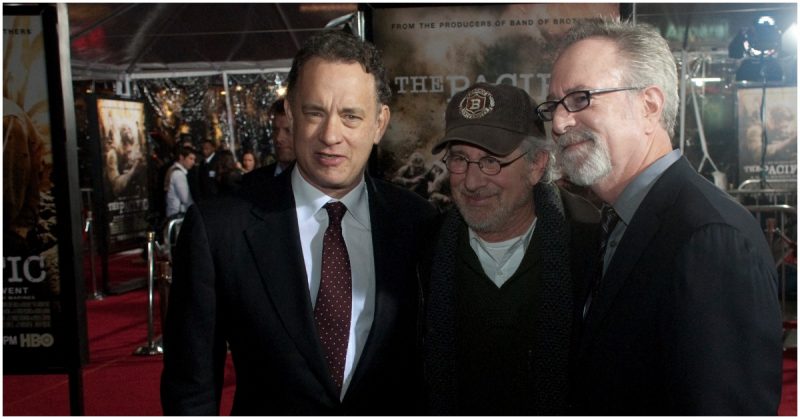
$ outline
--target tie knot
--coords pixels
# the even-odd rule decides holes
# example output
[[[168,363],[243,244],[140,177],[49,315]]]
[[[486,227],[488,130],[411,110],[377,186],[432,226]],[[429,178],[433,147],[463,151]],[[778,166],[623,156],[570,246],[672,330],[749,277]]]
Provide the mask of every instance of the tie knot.
[[[346,206],[342,202],[336,201],[338,202],[331,202],[327,203],[324,207],[328,213],[329,221],[331,225],[340,225],[343,217],[347,210]]]
[[[601,226],[603,230],[604,234],[608,235],[614,228],[619,219],[619,216],[611,205],[606,205],[604,204],[601,210]]]

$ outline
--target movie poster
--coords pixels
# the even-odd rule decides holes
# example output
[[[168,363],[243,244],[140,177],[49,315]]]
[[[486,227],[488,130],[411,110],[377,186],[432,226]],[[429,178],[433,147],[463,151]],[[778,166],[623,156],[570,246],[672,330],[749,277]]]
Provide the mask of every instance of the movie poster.
[[[146,217],[148,208],[147,159],[148,155],[144,124],[145,116],[143,102],[111,99],[96,99],[97,119],[97,132],[101,147],[102,182],[105,217],[109,253],[130,249],[141,245],[149,225]]]
[[[766,92],[766,104],[764,116],[767,136],[766,151],[764,158],[764,167],[766,167],[766,180],[796,180],[797,174],[797,87],[767,87]],[[738,89],[737,97],[738,102],[739,178],[740,183],[748,179],[760,179],[763,153],[762,121],[760,115],[764,89],[760,88]]]
[[[62,308],[59,303],[61,290],[54,185],[51,128],[42,21],[41,16],[4,16],[3,31],[4,58],[3,65],[3,214],[4,221],[3,256],[3,327],[4,371],[17,371],[22,364],[39,365],[43,368],[62,363],[61,356],[65,342],[59,334]]]
[[[556,41],[571,27],[588,19],[619,16],[619,4],[537,4],[452,6],[417,8],[379,8],[373,11],[374,44],[382,51],[393,93],[391,122],[379,148],[379,164],[383,177],[417,192],[428,199],[442,211],[450,204],[446,169],[440,160],[442,155],[431,155],[431,148],[444,133],[444,115],[447,103],[452,96],[477,82],[506,83],[525,89],[538,103],[546,97]]]

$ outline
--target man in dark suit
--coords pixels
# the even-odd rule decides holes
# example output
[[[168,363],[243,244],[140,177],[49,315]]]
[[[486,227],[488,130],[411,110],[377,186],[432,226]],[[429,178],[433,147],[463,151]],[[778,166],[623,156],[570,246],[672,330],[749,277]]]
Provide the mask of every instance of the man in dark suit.
[[[552,131],[563,170],[577,184],[588,185],[604,203],[602,222],[605,231],[588,297],[579,303],[583,325],[575,369],[574,401],[577,414],[622,415],[776,415],[780,399],[782,366],[781,321],[774,264],[761,229],[748,211],[697,173],[671,144],[678,105],[676,64],[667,44],[655,28],[626,22],[588,22],[577,26],[569,33],[553,67],[548,99],[536,109],[541,118],[552,122]]]
[[[270,110],[272,129],[272,139],[275,152],[276,161],[268,165],[256,169],[244,175],[241,183],[245,186],[263,182],[268,179],[279,175],[293,164],[296,158],[294,151],[294,147],[290,123],[286,114],[284,99],[280,98],[273,103]]]
[[[198,193],[196,201],[199,202],[213,198],[218,194],[216,171],[217,160],[216,147],[213,141],[209,140],[204,140],[201,146],[202,158],[199,163],[199,167],[197,173]]]
[[[164,338],[164,368],[161,391],[164,414],[218,414],[227,344],[236,370],[236,390],[232,415],[372,415],[411,414],[417,411],[421,374],[417,341],[420,282],[415,268],[426,229],[435,212],[427,202],[410,192],[364,175],[371,149],[379,142],[391,117],[387,103],[391,95],[378,50],[354,36],[340,31],[327,31],[311,37],[295,57],[288,81],[287,111],[293,126],[297,165],[272,180],[243,190],[236,196],[193,206],[185,219],[179,241]]]

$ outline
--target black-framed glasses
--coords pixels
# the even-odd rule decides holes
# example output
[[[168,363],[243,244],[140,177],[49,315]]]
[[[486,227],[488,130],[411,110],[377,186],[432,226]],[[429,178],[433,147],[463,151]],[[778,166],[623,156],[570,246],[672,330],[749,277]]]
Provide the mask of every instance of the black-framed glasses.
[[[449,172],[456,174],[463,174],[468,170],[469,164],[476,164],[483,173],[489,175],[497,175],[505,167],[511,164],[525,155],[527,153],[523,153],[509,161],[503,162],[492,156],[485,156],[476,161],[473,161],[460,154],[449,154],[442,159],[446,166]]]
[[[624,87],[622,88],[609,88],[585,90],[580,90],[571,92],[558,101],[547,101],[540,104],[536,107],[536,111],[540,119],[544,121],[552,121],[555,112],[559,104],[563,105],[568,112],[577,112],[587,108],[590,104],[593,95],[622,91],[635,90],[641,89],[641,87]]]

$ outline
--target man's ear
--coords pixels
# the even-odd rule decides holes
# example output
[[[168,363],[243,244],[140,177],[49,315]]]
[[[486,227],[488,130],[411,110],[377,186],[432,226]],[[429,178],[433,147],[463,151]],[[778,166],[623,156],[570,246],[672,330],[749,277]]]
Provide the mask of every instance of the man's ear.
[[[375,136],[373,140],[373,144],[377,145],[381,140],[388,126],[391,115],[389,107],[385,104],[381,104],[378,114],[376,131]]]
[[[657,86],[649,86],[643,90],[642,94],[644,101],[643,111],[645,119],[648,121],[646,129],[646,133],[648,134],[652,133],[655,129],[661,126],[661,116],[664,110],[665,98],[664,92]]]
[[[535,159],[529,163],[530,169],[528,176],[531,185],[536,185],[540,181],[544,174],[548,163],[549,158],[549,154],[545,151],[541,151],[536,154]]]

